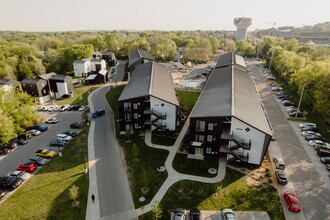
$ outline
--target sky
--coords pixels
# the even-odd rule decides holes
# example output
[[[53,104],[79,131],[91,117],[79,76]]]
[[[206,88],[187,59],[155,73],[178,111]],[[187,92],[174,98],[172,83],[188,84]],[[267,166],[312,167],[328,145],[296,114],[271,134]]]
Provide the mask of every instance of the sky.
[[[163,30],[167,31],[176,30],[237,30],[232,21],[236,17],[248,17],[252,18],[252,25],[247,29],[250,31],[258,29],[265,29],[273,27],[288,26],[300,27],[304,25],[312,25],[325,22],[330,20],[329,8],[330,4],[328,0],[237,0],[228,1],[216,0],[165,0],[161,1],[157,0],[78,0],[0,0],[0,30],[5,31],[67,31],[90,30]]]

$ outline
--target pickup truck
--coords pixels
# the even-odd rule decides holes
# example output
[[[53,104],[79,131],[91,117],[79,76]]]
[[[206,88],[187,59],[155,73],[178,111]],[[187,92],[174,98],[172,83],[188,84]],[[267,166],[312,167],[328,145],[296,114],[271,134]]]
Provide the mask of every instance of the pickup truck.
[[[58,154],[54,151],[50,151],[49,149],[39,149],[41,150],[37,150],[34,154],[36,156],[44,157],[47,158],[51,158],[57,155]]]

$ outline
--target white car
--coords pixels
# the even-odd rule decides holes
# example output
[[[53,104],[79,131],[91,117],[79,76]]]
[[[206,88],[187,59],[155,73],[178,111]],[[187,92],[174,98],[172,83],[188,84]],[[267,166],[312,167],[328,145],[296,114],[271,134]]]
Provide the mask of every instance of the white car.
[[[33,129],[26,132],[32,134],[30,135],[37,136],[41,134],[42,133],[38,130]]]
[[[21,178],[22,180],[26,180],[30,178],[31,176],[32,175],[23,171],[14,170],[16,171],[12,171],[6,175],[9,176],[13,176],[11,177]]]
[[[83,111],[87,108],[85,106],[81,106],[78,110],[79,111]]]
[[[50,124],[54,124],[60,121],[55,117],[53,118],[48,119],[47,118],[46,123]]]
[[[71,136],[64,134],[59,134],[55,137],[59,140],[66,141],[67,142],[71,140],[73,138]]]
[[[61,105],[60,111],[63,112],[67,110],[70,106],[71,105],[63,105],[62,107]]]
[[[235,220],[237,219],[235,214],[232,209],[224,209],[222,210],[223,218],[225,220]]]
[[[313,146],[317,144],[318,145],[325,145],[325,143],[323,141],[319,140],[311,140],[307,142],[310,144],[308,145]]]
[[[316,128],[316,124],[315,123],[311,123],[307,122],[308,123],[301,123],[299,124],[299,128],[308,127],[312,127]]]
[[[321,134],[320,133],[316,133],[312,131],[303,131],[301,134],[305,137],[308,135],[314,135],[321,136]]]

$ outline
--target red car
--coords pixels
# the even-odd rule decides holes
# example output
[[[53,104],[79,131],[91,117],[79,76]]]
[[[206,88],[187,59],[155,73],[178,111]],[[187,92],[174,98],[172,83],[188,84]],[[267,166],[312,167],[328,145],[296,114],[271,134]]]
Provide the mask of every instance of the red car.
[[[285,192],[284,194],[284,198],[288,206],[288,209],[293,212],[301,212],[301,210],[302,210],[298,200],[298,198],[294,193],[290,192]]]
[[[34,171],[37,167],[37,165],[36,164],[31,162],[26,162],[28,163],[21,164],[18,166],[16,170],[28,172],[30,172],[30,173]]]

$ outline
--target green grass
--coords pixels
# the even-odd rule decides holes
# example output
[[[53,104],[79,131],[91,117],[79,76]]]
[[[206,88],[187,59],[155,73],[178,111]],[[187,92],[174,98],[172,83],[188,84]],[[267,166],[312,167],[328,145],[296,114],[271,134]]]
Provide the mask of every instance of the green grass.
[[[178,132],[174,131],[153,131],[152,133],[152,137],[151,141],[154,145],[155,144],[166,146],[172,146],[175,142],[179,133],[179,130]]]
[[[93,86],[83,86],[74,88],[74,96],[70,98],[61,100],[56,100],[56,104],[59,105],[69,104],[72,105],[80,104],[81,105],[88,105],[88,101],[87,98],[89,94],[93,91],[99,87]]]
[[[180,105],[180,106],[184,112],[188,115],[189,115],[195,104],[198,98],[199,98],[200,92],[192,92],[181,90],[176,90],[176,92]]]
[[[117,121],[119,118],[118,104],[118,100],[120,96],[120,95],[125,87],[125,85],[118,85],[120,86],[112,87],[112,89],[106,94],[106,98],[109,104],[112,109],[116,123],[115,122],[116,128],[116,134],[118,135],[120,131],[119,121]]]
[[[163,212],[162,219],[170,219],[170,211],[176,208],[181,207],[186,209],[190,209],[196,207],[201,210],[220,210],[224,208],[230,208],[234,210],[247,211],[267,211],[271,220],[284,220],[285,218],[283,214],[277,190],[268,184],[262,184],[255,186],[249,186],[246,182],[245,176],[238,172],[227,168],[226,177],[221,183],[213,184],[199,183],[199,182],[184,180],[186,181],[181,181],[173,185],[166,194],[160,203]],[[153,219],[151,213],[147,213],[139,218],[144,220]]]
[[[218,167],[218,161],[213,159],[205,158],[204,160],[188,159],[186,154],[176,154],[172,164],[174,169],[179,172],[181,173],[194,175],[208,177],[214,177],[217,175],[208,173],[208,168],[213,168],[217,169]]]
[[[0,206],[0,220],[15,219],[85,219],[89,183],[88,174],[87,175],[83,173],[84,169],[83,161],[87,161],[87,144],[88,128],[86,128],[62,150],[63,156],[54,158],[22,186]],[[68,194],[68,188],[74,184],[79,187],[79,196],[77,200],[81,203],[74,208]]]

